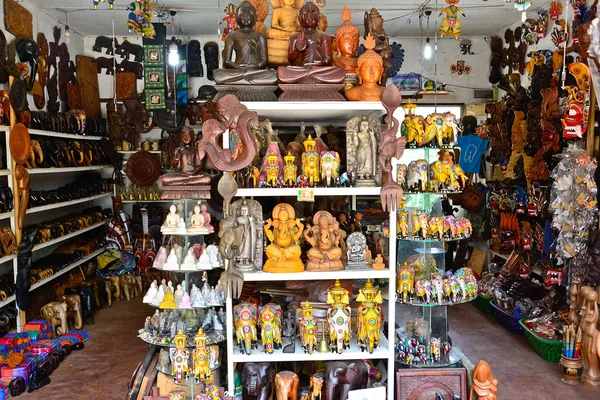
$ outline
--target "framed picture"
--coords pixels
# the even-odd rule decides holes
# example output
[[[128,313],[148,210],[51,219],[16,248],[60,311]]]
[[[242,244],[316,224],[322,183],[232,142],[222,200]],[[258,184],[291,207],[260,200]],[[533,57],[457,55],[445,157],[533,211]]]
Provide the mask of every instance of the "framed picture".
[[[166,104],[165,93],[164,89],[146,89],[145,94],[146,92],[146,101],[145,105],[147,110],[162,109],[166,108]]]
[[[421,90],[421,75],[412,73],[410,74],[399,74],[393,77],[392,78],[392,83],[401,91],[417,91]]]
[[[188,88],[188,76],[184,74],[182,74],[176,76],[176,90],[187,90]]]
[[[165,88],[165,74],[164,67],[160,66],[161,67],[149,67],[145,68],[145,88]]]
[[[164,46],[160,45],[144,45],[144,66],[160,65],[164,65]]]
[[[445,399],[452,399],[454,395],[458,395],[463,399],[467,399],[466,369],[462,367],[458,368],[430,368],[418,369],[414,368],[406,369],[399,369],[396,373],[396,400],[418,400],[433,399],[439,394]]]

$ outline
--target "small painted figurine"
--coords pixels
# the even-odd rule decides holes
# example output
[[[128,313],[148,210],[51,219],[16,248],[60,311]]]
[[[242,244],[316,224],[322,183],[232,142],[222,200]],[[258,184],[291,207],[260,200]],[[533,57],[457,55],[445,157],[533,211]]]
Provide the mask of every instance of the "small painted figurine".
[[[402,296],[401,302],[408,303],[411,299],[414,292],[414,272],[413,268],[409,266],[405,261],[404,264],[399,268],[397,276],[397,293]]]
[[[279,158],[276,154],[272,153],[267,157],[266,181],[267,186],[273,187],[277,187],[277,183],[279,176],[279,168],[277,164]]]
[[[455,5],[459,3],[459,0],[446,0],[448,7],[443,8],[440,14],[441,16],[443,13],[447,15],[442,21],[440,27],[440,36],[443,37],[447,35],[453,36],[457,39],[460,35],[460,21],[458,18],[459,13],[465,16],[465,14],[461,11],[463,10]]]
[[[428,217],[426,213],[422,210],[415,210],[412,214],[412,234],[415,239],[420,239],[418,238],[426,239],[427,235],[428,225]]]
[[[172,357],[172,374],[176,383],[182,383],[183,379],[187,379],[189,372],[188,359],[189,361],[189,352],[186,347],[187,337],[180,329],[177,334],[174,338],[175,345],[176,347]]]
[[[257,326],[258,311],[256,305],[252,303],[241,303],[233,307],[234,319],[234,326],[236,334],[236,342],[238,345],[242,354],[251,354],[252,348],[256,348],[257,334]]]
[[[441,342],[439,338],[436,338],[432,337],[431,339],[430,337],[429,351],[432,361],[437,362],[441,361],[440,360],[440,352]]]
[[[226,16],[222,18],[221,23],[225,22],[226,26],[223,32],[221,39],[224,43],[225,42],[227,35],[239,29],[238,28],[236,18],[236,6],[230,2],[224,10]]]
[[[320,159],[319,155],[315,150],[315,142],[309,134],[308,139],[303,142],[305,149],[304,153],[302,155],[303,173],[307,178],[308,182],[308,186],[312,187],[316,185],[319,181],[320,169]]]
[[[196,383],[205,382],[211,382],[212,380],[209,359],[210,361],[210,352],[206,345],[207,336],[200,328],[194,338],[196,347],[193,351],[193,373]]]
[[[321,160],[321,179],[326,187],[330,187],[334,186],[335,179],[339,177],[339,173],[340,157],[338,152],[332,151],[325,151],[320,154]]]
[[[383,301],[381,294],[372,284],[369,278],[364,287],[360,289],[356,300],[361,303],[357,310],[357,327],[358,343],[362,351],[368,350],[371,355],[379,345],[381,326],[381,304]]]
[[[333,287],[329,289],[327,296],[327,302],[329,305],[327,315],[327,319],[329,327],[329,336],[331,349],[339,354],[350,347],[351,332],[351,310],[349,306],[349,300],[348,291],[341,286],[339,279],[337,279]]]
[[[339,246],[342,236],[342,232],[336,219],[327,211],[322,210],[317,212],[314,216],[313,221],[315,225],[311,227],[309,224],[304,232],[304,238],[312,247],[307,251],[308,261],[306,267],[307,271],[334,271],[343,270],[344,267],[341,261],[342,251]]]
[[[296,184],[297,172],[297,168],[295,164],[295,159],[296,157],[292,155],[288,151],[288,155],[284,157],[285,164],[284,171],[284,183],[289,187],[294,187]]]
[[[305,353],[312,354],[317,344],[317,320],[314,316],[314,309],[307,300],[302,306],[302,316],[300,319],[300,339],[305,352]]]
[[[282,310],[280,305],[269,303],[259,307],[259,311],[262,343],[264,349],[267,354],[273,353],[274,349],[282,349],[281,328]]]

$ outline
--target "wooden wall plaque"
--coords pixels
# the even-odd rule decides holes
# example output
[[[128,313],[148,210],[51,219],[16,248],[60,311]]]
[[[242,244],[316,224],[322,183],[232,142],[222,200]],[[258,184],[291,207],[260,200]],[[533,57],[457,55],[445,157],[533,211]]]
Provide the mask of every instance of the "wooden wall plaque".
[[[33,35],[32,14],[24,7],[15,0],[4,0],[4,9],[5,29],[16,37],[33,40]]]
[[[116,94],[117,100],[121,100],[132,99],[134,94],[136,91],[136,84],[137,80],[136,78],[136,74],[132,72],[115,72],[116,78]]]
[[[83,108],[85,109],[87,116],[96,117],[102,117],[98,82],[97,67],[95,58],[81,55],[77,55],[76,59],[76,63],[78,83],[81,88],[83,97]]]

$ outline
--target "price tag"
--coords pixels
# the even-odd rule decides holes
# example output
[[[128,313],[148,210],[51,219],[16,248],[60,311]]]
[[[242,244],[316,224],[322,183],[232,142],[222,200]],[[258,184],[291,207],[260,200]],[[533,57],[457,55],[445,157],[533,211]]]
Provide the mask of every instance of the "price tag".
[[[298,191],[297,200],[301,202],[314,202],[314,188],[300,188],[302,189],[298,189]]]

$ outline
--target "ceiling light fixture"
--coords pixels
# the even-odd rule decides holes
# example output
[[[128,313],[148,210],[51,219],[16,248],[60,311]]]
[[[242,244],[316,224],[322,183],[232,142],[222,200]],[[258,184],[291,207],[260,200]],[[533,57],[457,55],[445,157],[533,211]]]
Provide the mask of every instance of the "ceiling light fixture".
[[[174,35],[174,23],[175,15],[177,14],[177,10],[170,10],[169,12],[172,18],[172,22],[171,23],[173,36],[171,40],[171,44],[169,46],[168,60],[168,64],[172,66],[177,66],[179,63],[179,51],[176,38]]]
[[[431,59],[431,58],[433,54],[433,50],[432,46],[430,42],[429,33],[429,18],[431,14],[431,10],[427,10],[426,9],[425,14],[427,18],[427,35],[423,49],[423,57],[428,60]]]
[[[66,11],[65,12],[65,18],[66,24],[65,22],[64,40],[66,44],[69,44],[70,42],[71,33],[70,32],[70,28],[68,24],[68,15]]]

